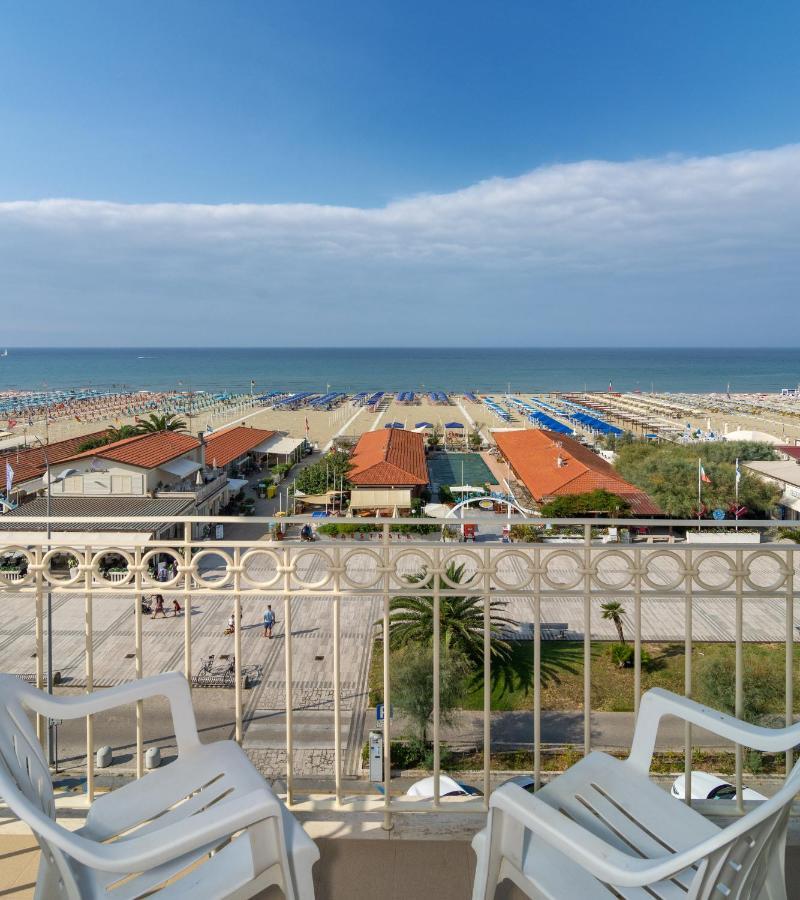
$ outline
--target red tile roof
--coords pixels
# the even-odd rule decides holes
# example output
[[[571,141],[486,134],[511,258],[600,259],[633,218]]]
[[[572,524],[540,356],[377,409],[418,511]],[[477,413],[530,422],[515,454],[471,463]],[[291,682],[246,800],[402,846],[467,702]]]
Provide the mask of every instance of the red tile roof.
[[[349,477],[352,483],[358,486],[415,486],[428,484],[428,475],[422,434],[400,429],[384,429],[364,433],[358,441],[352,456]]]
[[[637,515],[660,515],[662,511],[646,493],[623,479],[612,466],[588,448],[569,437],[540,429],[526,429],[507,431],[494,431],[493,435],[501,452],[537,502],[542,502],[558,496],[571,495],[602,489],[622,497],[630,504],[632,512]]]
[[[796,460],[800,461],[800,445],[782,445],[775,447],[778,451]]]
[[[0,456],[0,488],[5,492],[6,478],[6,462],[10,464],[13,470],[13,485],[19,485],[43,475],[45,471],[45,452],[40,446],[21,449],[5,450]],[[106,429],[51,443],[47,445],[47,456],[51,465],[58,463],[74,455],[80,445],[89,440],[102,436],[106,433]]]
[[[97,457],[147,469],[156,468],[167,462],[199,447],[199,441],[195,437],[175,431],[162,431],[160,432],[138,435],[80,453],[68,458],[69,460]]]
[[[274,436],[274,431],[242,426],[234,426],[208,436],[206,440],[206,461],[210,464],[216,459],[216,466],[223,467],[230,462],[240,457],[260,444]]]

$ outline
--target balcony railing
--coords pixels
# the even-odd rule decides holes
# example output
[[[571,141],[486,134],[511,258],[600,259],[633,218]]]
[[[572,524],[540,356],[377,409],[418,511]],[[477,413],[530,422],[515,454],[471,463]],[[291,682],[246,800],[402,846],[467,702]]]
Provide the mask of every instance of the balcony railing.
[[[224,472],[219,474],[209,481],[201,485],[196,484],[191,482],[187,482],[170,486],[157,492],[157,496],[167,496],[174,493],[183,494],[190,493],[195,495],[197,503],[201,503],[209,497],[215,494],[226,486],[228,481],[228,476]]]
[[[86,544],[78,531],[68,547],[48,547],[44,535],[38,543],[0,548],[27,557],[27,571],[21,579],[0,579],[0,601],[16,596],[29,599],[36,644],[35,682],[44,687],[45,599],[50,594],[85,598],[84,660],[87,690],[95,685],[94,609],[101,593],[129,599],[134,615],[133,655],[135,677],[144,675],[147,650],[143,638],[142,597],[156,592],[184,606],[182,668],[188,679],[199,670],[192,607],[215,596],[229,600],[235,620],[233,702],[236,740],[243,740],[245,718],[243,675],[248,665],[262,660],[244,658],[240,620],[243,605],[272,603],[282,624],[287,798],[295,802],[295,732],[298,707],[302,706],[309,672],[295,670],[295,648],[304,635],[293,632],[293,617],[304,603],[330,603],[331,633],[317,653],[331,658],[334,749],[330,798],[337,808],[358,807],[357,801],[345,798],[342,731],[345,691],[342,649],[343,627],[342,600],[353,598],[378,611],[376,635],[388,647],[392,598],[418,593],[433,597],[433,711],[432,724],[434,796],[430,804],[393,796],[391,758],[392,720],[383,718],[383,805],[387,826],[393,811],[444,809],[471,812],[484,808],[485,798],[455,805],[441,802],[440,603],[447,596],[476,596],[483,600],[483,790],[488,797],[491,771],[491,707],[490,600],[507,600],[511,616],[524,622],[533,643],[533,706],[530,731],[534,753],[533,776],[537,784],[542,780],[542,675],[543,603],[569,603],[580,615],[570,634],[583,645],[583,752],[591,750],[592,639],[601,619],[599,604],[614,598],[632,611],[629,621],[633,631],[633,710],[638,711],[642,688],[642,645],[663,623],[673,641],[678,629],[685,649],[684,692],[692,694],[692,652],[698,603],[714,602],[720,639],[735,646],[735,703],[738,716],[744,709],[744,634],[765,634],[784,645],[786,723],[793,721],[793,655],[797,632],[795,609],[800,561],[800,545],[762,540],[762,535],[782,522],[746,522],[750,543],[725,543],[719,528],[730,530],[731,523],[703,522],[699,543],[682,541],[686,529],[697,531],[697,522],[636,520],[557,520],[577,531],[572,543],[504,543],[497,539],[468,544],[444,543],[438,535],[407,535],[391,530],[396,525],[419,524],[419,519],[358,519],[376,525],[378,534],[320,539],[311,545],[297,540],[269,541],[265,536],[281,523],[290,533],[310,518],[248,518],[254,539],[210,541],[191,538],[197,523],[243,524],[239,517],[164,519],[180,525],[184,539],[140,543],[136,517],[86,520],[92,531],[102,522],[118,534],[123,525],[131,530],[131,545],[110,547]],[[670,543],[603,544],[597,530],[612,527],[653,529],[679,536]],[[127,562],[127,574],[112,583],[100,573],[104,555],[112,552]],[[87,794],[94,793],[94,739],[91,719],[86,725]],[[136,771],[144,774],[144,711],[139,704],[136,720]],[[384,653],[382,679],[384,708],[393,706],[389,653]],[[742,806],[743,747],[735,747],[735,776],[738,804]],[[50,565],[66,553],[79,561],[68,578]],[[167,582],[153,580],[155,560],[169,561],[175,574]],[[693,744],[691,727],[684,734],[685,773],[690,780]],[[26,533],[44,528],[45,518],[14,519]],[[465,579],[455,584],[446,575],[449,564],[465,565]],[[435,576],[428,586],[410,583],[407,576],[424,570]],[[542,524],[540,520],[496,518],[498,533],[504,524]],[[425,521],[458,528],[458,519]],[[352,525],[354,519],[327,519]],[[359,689],[367,689],[363,670]],[[482,530],[494,520],[481,519]]]

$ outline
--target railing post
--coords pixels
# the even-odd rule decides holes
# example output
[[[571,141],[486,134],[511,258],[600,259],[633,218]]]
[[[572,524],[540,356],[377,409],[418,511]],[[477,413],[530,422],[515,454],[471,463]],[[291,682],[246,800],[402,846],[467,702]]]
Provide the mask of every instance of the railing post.
[[[192,554],[191,548],[192,532],[192,522],[186,521],[183,528],[183,537],[184,545],[183,552],[184,580],[184,676],[189,684],[191,691],[192,679],[192,652],[191,648],[192,634],[192,610],[191,606],[192,596],[191,592],[192,584],[191,574]]]
[[[35,670],[36,674],[36,686],[41,692],[44,688],[44,668],[43,585],[44,577],[42,569],[42,559],[44,554],[42,548],[38,547],[34,552],[34,562],[36,566],[35,579],[35,626],[36,660]],[[37,736],[44,749],[46,743],[47,725],[44,715],[37,714],[36,719]]]
[[[242,650],[241,633],[241,575],[240,571],[241,559],[240,549],[237,545],[234,549],[234,673],[235,684],[234,688],[235,710],[235,739],[241,745],[243,738],[242,703],[242,673],[241,654]]]
[[[634,721],[638,718],[639,707],[641,698],[641,657],[642,653],[641,626],[641,578],[642,550],[637,547],[634,551],[634,561],[636,573],[634,577],[634,627],[635,631],[634,638]]]
[[[743,714],[743,577],[742,571],[743,561],[743,552],[740,548],[735,553],[736,574],[735,623],[735,715],[737,719],[741,719]],[[735,773],[737,809],[743,813],[743,746],[737,743],[735,747]]]
[[[141,570],[142,560],[142,548],[137,546],[134,551],[135,571],[134,585],[135,603],[135,677],[139,679],[143,678],[143,658],[142,619],[142,574]],[[137,778],[143,777],[144,771],[143,744],[143,700],[137,700],[135,705],[136,713],[136,772]]]
[[[687,548],[684,564],[685,603],[684,668],[684,692],[687,699],[692,697],[692,664],[693,642],[693,593],[692,550]],[[692,725],[688,722],[684,722],[684,757],[685,803],[691,807],[692,755]]]
[[[584,654],[584,755],[588,755],[591,750],[591,569],[592,565],[591,554],[591,524],[584,524]]]
[[[293,675],[292,652],[291,560],[289,548],[284,544],[283,552],[284,586],[285,646],[285,691],[286,713],[286,751],[287,805],[292,805],[293,801],[293,688],[292,679]]]
[[[786,679],[785,686],[785,722],[787,727],[793,724],[794,720],[793,700],[794,696],[794,576],[795,554],[793,549],[786,549],[787,575],[786,588],[785,645],[785,673]],[[788,778],[794,763],[793,750],[786,751],[785,758],[786,777]]]
[[[438,807],[440,800],[440,729],[441,659],[441,599],[440,595],[441,585],[441,553],[439,547],[434,547],[433,552],[434,561],[433,570],[433,681],[433,760],[434,806]]]
[[[333,623],[333,677],[334,699],[334,768],[336,800],[337,806],[341,806],[342,800],[341,727],[341,675],[340,656],[341,652],[340,641],[341,623],[340,619],[341,611],[341,552],[338,546],[333,548],[334,574]]]
[[[90,694],[93,690],[93,574],[91,565],[92,557],[92,549],[86,546],[84,556],[85,619],[85,656],[86,692]],[[87,754],[86,773],[86,796],[89,803],[94,801],[94,755],[93,716],[89,714],[86,718],[86,750]]]
[[[534,683],[534,789],[538,791],[541,786],[541,578],[540,571],[542,563],[542,557],[541,550],[537,546],[534,550],[534,559],[535,573],[533,578],[534,594],[534,670],[533,675]]]
[[[387,831],[392,829],[393,825],[391,811],[391,748],[390,744],[391,736],[390,724],[391,714],[390,671],[390,545],[390,532],[388,524],[383,524],[382,529],[383,550],[382,554],[384,570],[383,585],[383,674],[384,714],[383,733],[384,745],[383,749],[384,799],[384,816],[382,828]]]
[[[491,745],[491,575],[492,569],[490,548],[487,544],[484,550],[484,571],[483,650],[483,713],[484,717],[483,726],[483,782],[484,804],[488,811],[488,800],[490,793]]]

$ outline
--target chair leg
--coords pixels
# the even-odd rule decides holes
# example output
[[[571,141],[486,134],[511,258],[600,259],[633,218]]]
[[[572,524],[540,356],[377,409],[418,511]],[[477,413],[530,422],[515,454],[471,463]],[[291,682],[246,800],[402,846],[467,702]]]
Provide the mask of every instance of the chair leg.
[[[493,850],[491,835],[491,828],[487,827],[483,832],[479,833],[473,841],[473,848],[477,856],[472,900],[493,900],[499,880],[502,861],[502,856],[496,844]]]

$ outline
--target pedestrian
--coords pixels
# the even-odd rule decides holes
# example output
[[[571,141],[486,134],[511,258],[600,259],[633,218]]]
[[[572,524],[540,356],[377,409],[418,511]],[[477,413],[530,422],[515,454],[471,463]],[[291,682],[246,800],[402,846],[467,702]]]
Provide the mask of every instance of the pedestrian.
[[[166,619],[166,615],[164,607],[164,600],[163,595],[157,594],[155,599],[156,601],[156,605],[151,617],[154,620],[159,613]]]
[[[180,615],[182,611],[182,609],[176,596],[173,599],[173,613],[174,617]]]
[[[268,605],[263,617],[264,629],[263,637],[266,637],[272,640],[273,634],[273,627],[275,623],[275,614],[270,605]]]

